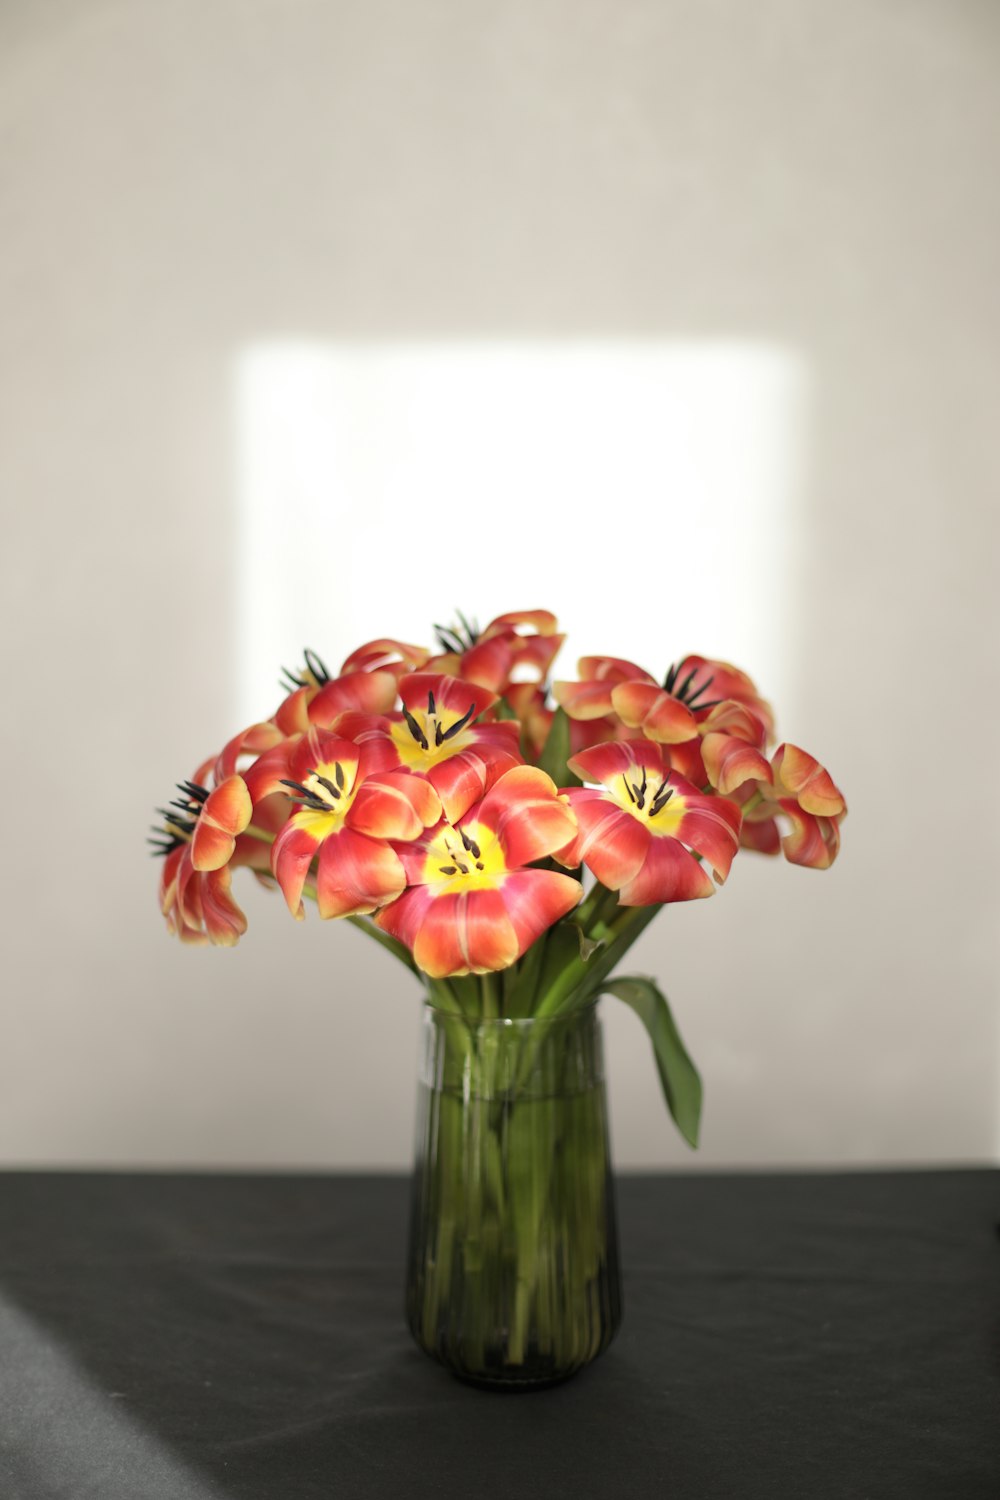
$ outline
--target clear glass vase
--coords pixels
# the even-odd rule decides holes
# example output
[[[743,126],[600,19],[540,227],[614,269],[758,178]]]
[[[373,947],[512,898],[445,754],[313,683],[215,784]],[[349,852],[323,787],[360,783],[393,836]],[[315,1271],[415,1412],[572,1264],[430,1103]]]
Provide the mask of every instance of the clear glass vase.
[[[595,1002],[552,1019],[469,1020],[425,1006],[407,1285],[407,1319],[416,1342],[460,1377],[481,1384],[513,1388],[546,1385],[566,1378],[606,1349],[620,1324],[622,1303],[600,1026]]]

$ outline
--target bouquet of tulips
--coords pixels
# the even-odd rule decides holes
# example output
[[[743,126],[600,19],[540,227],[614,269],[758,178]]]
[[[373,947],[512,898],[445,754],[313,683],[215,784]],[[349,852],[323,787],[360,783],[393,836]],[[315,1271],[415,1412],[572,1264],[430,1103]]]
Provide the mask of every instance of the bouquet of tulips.
[[[686,655],[661,678],[628,661],[608,656],[583,656],[576,680],[549,680],[563,637],[551,612],[536,610],[501,614],[480,631],[460,615],[456,626],[436,628],[438,652],[390,639],[374,640],[350,654],[336,675],[310,650],[273,716],[245,728],[180,786],[152,840],[164,861],[159,900],[169,928],[184,942],[234,945],[247,926],[230,888],[234,869],[246,865],[265,886],[277,885],[296,919],[312,901],[321,918],[344,918],[360,926],[420,978],[434,1007],[466,1019],[554,1017],[609,991],[633,1006],[650,1032],[669,1108],[687,1140],[696,1142],[702,1088],[663,996],[651,979],[613,977],[620,958],[663,905],[713,896],[741,847],[813,868],[827,868],[836,857],[845,802],[826,770],[802,748],[774,741],[773,711],[744,672],[719,661]]]

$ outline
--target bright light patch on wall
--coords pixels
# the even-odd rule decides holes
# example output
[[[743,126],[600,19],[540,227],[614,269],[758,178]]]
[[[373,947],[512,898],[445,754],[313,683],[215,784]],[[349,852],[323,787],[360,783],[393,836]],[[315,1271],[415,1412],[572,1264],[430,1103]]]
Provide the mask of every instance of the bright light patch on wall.
[[[748,664],[769,695],[781,696],[785,677],[785,596],[794,558],[794,525],[802,443],[804,372],[795,356],[771,346],[718,343],[317,344],[284,342],[253,345],[240,357],[238,375],[240,711],[245,722],[273,711],[277,667],[296,664],[307,644],[335,667],[356,644],[385,633],[430,644],[432,622],[449,622],[456,607],[484,621],[507,608],[550,607],[572,630],[561,668],[568,673],[577,654],[599,651],[631,657],[662,674],[673,657],[693,649]]]

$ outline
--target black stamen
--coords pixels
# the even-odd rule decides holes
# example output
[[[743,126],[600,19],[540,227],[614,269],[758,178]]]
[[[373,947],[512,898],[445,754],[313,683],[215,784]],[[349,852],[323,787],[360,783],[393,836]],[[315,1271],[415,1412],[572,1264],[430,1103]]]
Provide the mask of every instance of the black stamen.
[[[671,694],[679,672],[680,664],[672,664],[667,673],[664,684],[664,690]]]
[[[439,867],[441,873],[447,876],[451,876],[457,873],[457,867],[453,865],[443,866]]]
[[[341,796],[340,790],[326,778],[317,774],[316,779],[319,783],[322,786],[332,795],[335,800],[339,800]]]
[[[686,694],[693,680],[697,674],[699,669],[697,666],[692,669],[684,680],[677,689],[674,695],[679,701],[684,702]]]
[[[207,788],[191,781],[184,781],[186,782],[176,784],[178,790],[186,793],[200,803],[204,803],[209,796],[209,792]]]
[[[436,707],[434,695],[432,691],[428,691],[428,714],[432,716],[436,715]]]
[[[435,625],[433,628],[442,647],[446,652],[462,655],[464,648],[463,643],[457,633],[452,628]]]
[[[335,774],[338,787],[344,790],[345,784],[345,777],[341,762],[335,762]]]
[[[650,809],[650,816],[653,817],[666,805],[674,794],[674,789],[669,787],[665,781],[661,786],[656,795]]]
[[[476,860],[481,856],[481,850],[476,841],[471,838],[463,829],[459,828],[459,832],[465,849],[473,855]]]
[[[325,685],[330,679],[329,671],[325,664],[317,654],[306,648],[303,653],[306,664],[319,686]]]
[[[714,673],[707,678],[705,682],[694,691],[687,700],[687,705],[690,709],[694,709],[696,701],[702,694],[708,690],[714,680]]]
[[[419,724],[412,714],[404,705],[402,710],[405,721],[413,738],[418,742],[422,749],[427,750],[429,747],[426,737]]]
[[[646,768],[643,768],[643,772],[641,785],[637,786],[632,782],[632,789],[635,793],[636,799],[636,805],[639,810],[643,810],[645,803],[645,795],[647,784]]]
[[[291,800],[300,800],[311,810],[330,812],[329,804],[308,788],[298,782],[282,778],[280,780],[282,784],[292,788],[301,795],[297,798]]]
[[[476,622],[470,623],[461,611],[456,609],[456,614],[461,625],[465,630],[469,648],[473,647],[477,643],[479,634],[478,629],[478,625]]]
[[[635,798],[629,784],[627,776],[623,772],[623,781],[630,800],[635,804]]]
[[[483,870],[484,866],[483,862],[477,860],[476,865],[477,870]]]
[[[703,712],[711,709],[723,702],[725,700],[715,700],[695,706],[692,699],[688,704],[689,708],[695,707],[695,712]]]
[[[448,740],[461,731],[468,723],[474,714],[476,705],[473,703],[462,717],[451,725],[442,735],[442,740]]]

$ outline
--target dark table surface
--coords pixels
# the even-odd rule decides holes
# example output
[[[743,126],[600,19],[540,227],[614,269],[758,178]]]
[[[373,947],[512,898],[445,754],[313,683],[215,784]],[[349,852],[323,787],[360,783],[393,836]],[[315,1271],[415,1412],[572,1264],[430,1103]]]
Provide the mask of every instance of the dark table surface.
[[[353,1500],[357,1497],[658,1497],[957,1500],[1000,1497],[1000,1173],[986,1171],[839,1175],[687,1175],[621,1178],[619,1196],[626,1304],[624,1328],[609,1352],[566,1385],[529,1394],[497,1394],[462,1385],[413,1346],[401,1319],[407,1184],[396,1177],[0,1173],[0,1497],[4,1500]]]

